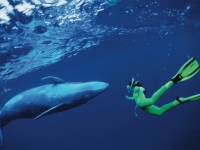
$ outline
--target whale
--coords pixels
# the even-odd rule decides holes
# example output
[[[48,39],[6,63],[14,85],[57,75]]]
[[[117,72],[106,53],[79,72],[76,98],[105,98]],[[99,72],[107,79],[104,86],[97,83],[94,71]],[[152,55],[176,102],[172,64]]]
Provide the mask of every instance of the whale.
[[[63,111],[68,110],[86,103],[93,98],[104,92],[108,88],[109,84],[104,82],[95,81],[87,82],[67,82],[57,77],[52,76],[48,76],[41,79],[46,84],[30,89],[18,94],[5,103],[5,104],[0,111],[0,143],[3,147],[3,140],[2,127],[6,126],[9,122],[16,119],[25,118],[34,118],[35,120],[47,115],[48,115]]]

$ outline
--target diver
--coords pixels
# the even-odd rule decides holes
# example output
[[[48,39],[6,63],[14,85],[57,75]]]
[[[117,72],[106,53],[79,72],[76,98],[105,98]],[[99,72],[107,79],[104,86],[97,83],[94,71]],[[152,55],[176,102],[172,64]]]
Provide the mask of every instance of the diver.
[[[136,108],[139,107],[145,111],[150,114],[157,115],[161,115],[166,112],[179,105],[187,102],[198,100],[200,99],[200,94],[195,95],[188,97],[179,97],[179,96],[173,101],[160,107],[155,106],[154,103],[170,88],[175,84],[179,82],[185,81],[185,80],[189,79],[195,75],[200,69],[199,65],[196,59],[194,58],[192,58],[186,62],[180,69],[176,75],[168,82],[159,89],[153,94],[151,98],[147,98],[145,97],[146,91],[145,89],[139,81],[135,81],[133,77],[132,80],[127,86],[127,87],[130,93],[131,89],[133,92],[133,97],[130,97],[126,96],[127,99],[131,100],[135,100],[136,104],[135,111],[135,115],[137,116],[136,112]]]

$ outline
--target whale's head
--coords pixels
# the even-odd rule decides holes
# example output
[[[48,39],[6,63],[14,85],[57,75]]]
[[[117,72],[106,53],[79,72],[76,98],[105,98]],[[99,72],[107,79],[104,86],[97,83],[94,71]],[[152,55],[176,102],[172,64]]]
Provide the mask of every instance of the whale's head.
[[[87,101],[102,93],[108,88],[109,84],[104,82],[92,81],[93,82],[88,82],[84,83],[81,85],[81,89],[83,96]]]

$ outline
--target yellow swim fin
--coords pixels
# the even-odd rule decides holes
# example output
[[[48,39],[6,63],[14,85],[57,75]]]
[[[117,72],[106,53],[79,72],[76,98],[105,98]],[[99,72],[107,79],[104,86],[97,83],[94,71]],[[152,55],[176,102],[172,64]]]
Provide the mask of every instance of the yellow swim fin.
[[[191,78],[192,77],[197,73],[200,69],[198,61],[194,58],[192,58],[186,62],[180,69],[176,75],[171,79],[174,83],[174,84],[178,82],[184,81]]]

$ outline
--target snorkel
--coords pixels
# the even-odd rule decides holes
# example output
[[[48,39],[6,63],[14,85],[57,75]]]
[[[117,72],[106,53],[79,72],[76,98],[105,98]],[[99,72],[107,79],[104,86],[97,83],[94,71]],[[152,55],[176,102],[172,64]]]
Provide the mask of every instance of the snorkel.
[[[132,77],[132,81],[127,85],[128,92],[129,92],[133,89],[134,81],[134,77]]]

